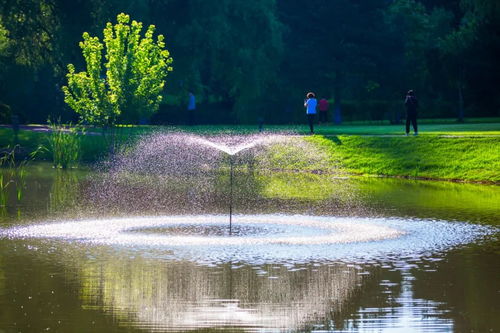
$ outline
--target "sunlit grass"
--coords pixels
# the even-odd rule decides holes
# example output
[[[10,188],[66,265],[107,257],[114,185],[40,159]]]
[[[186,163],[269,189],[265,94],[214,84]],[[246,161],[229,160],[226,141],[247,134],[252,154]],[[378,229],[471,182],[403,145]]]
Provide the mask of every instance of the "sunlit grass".
[[[419,125],[419,134],[424,136],[431,135],[479,136],[483,136],[500,135],[500,123],[446,123],[442,124],[428,123],[423,123]],[[404,124],[395,125],[385,124],[345,124],[339,125],[328,124],[324,125],[315,125],[315,134],[328,135],[353,134],[354,135],[404,135],[405,131]],[[258,133],[258,129],[257,125],[239,125],[235,126],[227,125],[201,125],[197,126],[188,126],[166,127],[164,129],[175,131],[181,131],[199,134],[253,134]],[[298,125],[265,125],[263,133],[274,133],[309,134],[309,126],[300,124]]]
[[[428,137],[373,137],[347,136],[329,137],[317,135],[304,139],[317,145],[328,152],[330,163],[339,165],[348,172],[363,174],[458,180],[500,182],[500,177],[500,137],[452,138],[432,136]]]

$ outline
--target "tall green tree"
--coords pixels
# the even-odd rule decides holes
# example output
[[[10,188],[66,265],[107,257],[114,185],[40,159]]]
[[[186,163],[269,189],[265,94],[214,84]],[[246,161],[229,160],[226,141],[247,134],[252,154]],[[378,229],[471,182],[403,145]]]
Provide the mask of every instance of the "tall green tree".
[[[492,110],[487,113],[492,114],[496,109],[496,116],[500,111],[500,98],[497,91],[497,80],[500,73],[500,69],[496,60],[500,55],[500,3],[495,0],[460,0],[461,14],[459,18],[459,23],[454,30],[442,38],[440,47],[446,68],[448,72],[448,79],[456,91],[456,107],[458,120],[463,122],[466,106],[469,105],[472,112],[476,114],[485,114],[485,110]]]
[[[277,17],[275,0],[256,0],[252,1],[234,0],[207,1],[203,0],[173,0],[169,1],[157,1],[155,13],[163,16],[174,11],[178,14],[167,22],[162,23],[161,28],[172,32],[173,53],[176,57],[176,71],[171,77],[180,91],[191,89],[195,91],[200,99],[225,103],[235,120],[239,122],[254,122],[271,86],[276,79],[283,53],[282,26]]]
[[[438,66],[432,66],[435,56],[439,57],[439,50],[441,39],[449,33],[452,28],[453,14],[449,11],[442,8],[427,8],[417,0],[396,0],[385,10],[385,19],[390,33],[397,37],[397,41],[402,47],[400,55],[401,59],[399,70],[400,77],[397,83],[403,87],[416,90],[418,95],[424,99],[424,104],[428,106],[434,102],[443,98],[434,84],[434,76],[442,75],[442,71],[436,71]],[[423,112],[428,112],[429,108],[422,107]]]
[[[314,0],[308,1],[293,0],[280,3],[281,18],[287,27],[286,41],[288,48],[292,52],[287,52],[282,69],[283,77],[290,82],[285,85],[299,87],[302,93],[309,90],[314,90],[324,96],[334,97],[334,121],[338,123],[342,122],[342,110],[343,100],[365,95],[368,88],[379,86],[376,70],[385,59],[392,56],[390,48],[383,35],[387,32],[383,19],[382,10],[387,7],[383,2],[370,0],[366,1],[339,0],[334,1],[322,0]]]
[[[16,63],[32,67],[39,67],[48,61],[56,61],[54,57],[57,56],[57,52],[53,52],[58,29],[60,28],[59,20],[55,8],[56,7],[55,0],[13,0],[0,3],[0,9],[4,15],[2,15],[2,20],[9,32],[10,37],[13,42],[11,46],[12,57],[14,58]]]
[[[157,110],[162,99],[161,93],[164,87],[167,74],[172,70],[170,53],[166,50],[163,35],[159,35],[154,40],[155,25],[150,25],[142,36],[142,23],[135,21],[130,22],[130,17],[123,13],[118,15],[116,25],[108,22],[103,32],[104,36],[103,43],[96,37],[92,37],[87,33],[83,34],[83,40],[80,44],[86,64],[86,71],[76,73],[74,65],[68,65],[68,85],[63,87],[66,103],[79,114],[83,121],[101,125],[112,125],[118,120],[130,123],[137,123],[140,119],[149,117]],[[104,64],[102,54],[105,50],[105,60]]]
[[[112,21],[119,12],[134,13],[134,18],[147,26],[153,22],[157,23],[157,32],[169,36],[169,49],[176,60],[176,71],[168,75],[169,94],[165,94],[161,109],[167,121],[182,122],[186,90],[194,90],[200,107],[211,121],[255,122],[258,113],[266,112],[266,120],[302,120],[302,94],[309,90],[334,99],[338,118],[355,116],[360,119],[378,119],[388,104],[398,107],[395,103],[408,88],[415,88],[422,103],[422,114],[426,116],[451,116],[456,108],[459,119],[469,115],[496,116],[500,109],[500,96],[496,90],[500,67],[497,60],[500,56],[500,3],[496,0],[261,0],[250,1],[242,0],[0,0],[0,44],[0,70],[0,100],[27,122],[44,122],[48,115],[74,121],[78,115],[68,111],[60,88],[66,84],[67,64],[72,63],[77,70],[87,65],[80,49],[72,46],[81,41],[81,31],[88,31],[90,36],[98,36],[106,22]],[[122,103],[119,109],[120,116],[112,116],[119,121],[134,122],[150,113],[140,115],[126,109],[134,103]],[[99,76],[107,90],[107,68],[102,65]],[[103,64],[106,44],[101,37]]]

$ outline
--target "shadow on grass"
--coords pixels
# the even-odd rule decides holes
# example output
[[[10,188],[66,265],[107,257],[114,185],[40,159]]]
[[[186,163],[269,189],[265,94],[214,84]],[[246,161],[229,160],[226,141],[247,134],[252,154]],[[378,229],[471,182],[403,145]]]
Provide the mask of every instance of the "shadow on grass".
[[[334,135],[335,136],[324,137],[327,139],[331,141],[337,145],[342,145],[342,142],[338,136]]]

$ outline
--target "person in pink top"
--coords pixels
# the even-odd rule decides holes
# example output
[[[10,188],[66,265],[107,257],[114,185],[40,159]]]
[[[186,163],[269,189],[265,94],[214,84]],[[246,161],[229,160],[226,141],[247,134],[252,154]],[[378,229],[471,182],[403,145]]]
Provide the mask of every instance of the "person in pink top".
[[[329,107],[329,104],[327,99],[323,98],[321,98],[318,103],[319,115],[319,123],[321,124],[322,122],[327,123],[327,115]]]

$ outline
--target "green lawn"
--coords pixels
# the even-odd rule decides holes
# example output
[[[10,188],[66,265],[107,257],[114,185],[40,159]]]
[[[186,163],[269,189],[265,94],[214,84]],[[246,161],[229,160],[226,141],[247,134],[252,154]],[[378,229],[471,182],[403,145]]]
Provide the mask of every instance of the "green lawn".
[[[473,136],[496,135],[500,135],[500,123],[466,123],[464,124],[419,124],[419,134],[424,136],[429,135],[448,135]],[[317,134],[330,135],[348,134],[359,135],[403,135],[405,131],[404,125],[374,125],[370,126],[366,125],[341,125],[339,126],[319,126],[315,129]]]
[[[419,124],[419,135],[444,135],[483,136],[500,135],[500,121],[493,123],[442,123],[438,124],[434,123],[425,123]],[[315,130],[316,134],[327,135],[338,135],[342,134],[355,135],[403,135],[405,131],[404,124],[397,125],[383,124],[351,124],[335,125],[329,124],[327,125],[316,125]],[[177,130],[201,134],[218,134],[222,133],[245,134],[258,133],[258,127],[255,125],[240,125],[236,126],[228,125],[202,125],[200,126],[181,126],[163,127],[172,130]],[[264,132],[283,132],[299,134],[309,134],[309,127],[306,125],[264,125]],[[154,129],[156,127],[152,126],[150,128]]]
[[[452,137],[427,136],[413,137],[369,137],[340,135],[342,136],[326,136],[316,135],[305,138],[306,140],[316,145],[329,156],[330,165],[338,167],[347,172],[360,174],[398,176],[421,178],[475,181],[500,182],[500,137]]]

